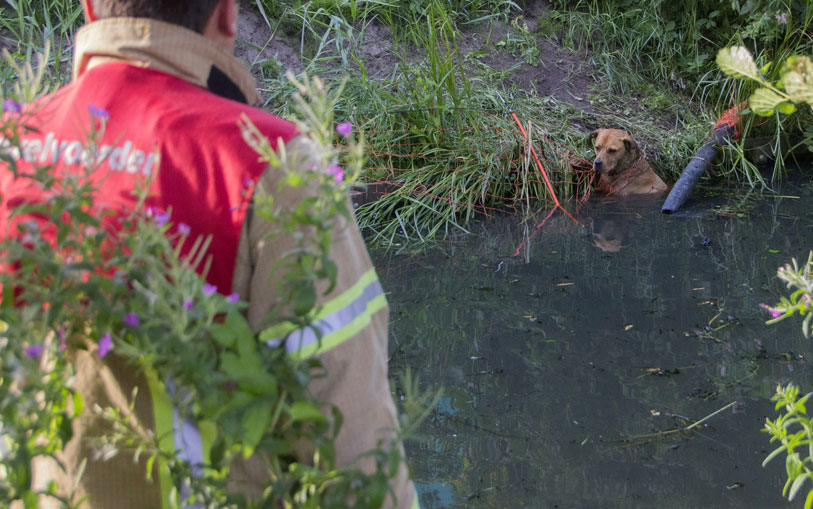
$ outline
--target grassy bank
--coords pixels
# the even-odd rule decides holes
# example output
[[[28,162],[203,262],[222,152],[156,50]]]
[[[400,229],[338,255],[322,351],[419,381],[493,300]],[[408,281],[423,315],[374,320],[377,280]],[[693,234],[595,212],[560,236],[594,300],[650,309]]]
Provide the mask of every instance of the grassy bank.
[[[746,98],[753,87],[719,73],[713,60],[719,48],[736,43],[748,46],[768,77],[775,77],[784,56],[813,53],[810,27],[813,11],[804,1],[763,0],[752,2],[681,2],[640,4],[632,1],[541,2],[426,0],[420,2],[324,0],[310,2],[258,0],[242,7],[262,24],[262,36],[243,43],[257,55],[249,60],[266,96],[266,108],[281,115],[289,114],[292,88],[283,74],[284,69],[348,82],[339,105],[342,115],[366,132],[368,160],[365,181],[386,184],[383,199],[360,208],[358,218],[375,239],[390,245],[464,230],[471,217],[500,211],[519,214],[552,205],[551,187],[559,198],[587,198],[591,176],[584,159],[591,157],[586,135],[597,127],[621,127],[634,135],[661,176],[672,183],[723,111]],[[786,157],[793,145],[813,143],[808,106],[787,117],[745,117],[745,140],[725,150],[725,159],[713,168],[713,177],[767,188],[784,173]],[[27,0],[5,7],[1,16],[6,43],[18,60],[26,60],[48,40],[54,40],[51,61],[54,83],[66,79],[68,38],[81,17],[75,2]],[[746,155],[749,140],[768,136],[771,141],[790,134],[791,144],[767,143],[767,153],[774,163],[773,172],[760,171]],[[508,109],[513,109],[528,132],[551,185],[546,183]],[[289,59],[266,49],[285,46]],[[13,71],[1,68],[6,79]]]

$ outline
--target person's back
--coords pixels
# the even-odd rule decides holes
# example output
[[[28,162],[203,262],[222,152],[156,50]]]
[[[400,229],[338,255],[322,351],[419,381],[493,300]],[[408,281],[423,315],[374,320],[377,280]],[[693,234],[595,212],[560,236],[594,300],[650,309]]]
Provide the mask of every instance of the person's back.
[[[278,300],[270,279],[273,265],[290,245],[264,242],[272,226],[251,214],[251,191],[258,186],[273,192],[282,175],[261,163],[243,139],[237,122],[244,114],[274,145],[284,141],[291,157],[309,146],[292,124],[245,104],[257,100],[254,84],[244,67],[218,42],[172,24],[148,19],[106,18],[87,25],[78,32],[73,82],[28,108],[22,117],[33,129],[23,136],[18,165],[55,165],[56,172],[84,162],[99,165],[93,176],[101,188],[97,204],[120,212],[135,206],[134,187],[148,179],[152,183],[147,204],[155,213],[189,229],[190,236],[211,236],[212,265],[206,279],[222,293],[236,292],[249,303],[248,318],[254,330],[261,330],[264,318]],[[310,385],[316,398],[337,405],[344,415],[344,425],[336,443],[338,464],[347,464],[391,435],[397,424],[386,375],[387,304],[356,226],[345,225],[337,230],[331,253],[339,268],[336,290],[320,299],[319,304],[334,303],[338,310],[324,321],[334,327],[334,340],[325,345],[299,345],[320,356],[327,369],[327,377]],[[59,457],[66,469],[65,473],[51,461],[39,462],[35,482],[41,486],[52,477],[70,483],[86,457],[88,462],[79,493],[88,495],[89,507],[157,507],[160,497],[157,476],[150,483],[144,480],[144,466],[123,453],[109,462],[94,461],[85,440],[103,424],[89,412],[95,402],[121,407],[134,385],[145,386],[144,378],[111,354],[102,361],[91,352],[77,352],[75,360],[78,375],[74,385],[86,399],[84,414],[74,425],[74,437]],[[0,173],[0,186],[4,191],[4,207],[12,207],[21,200],[41,199],[38,189],[26,188],[7,171]],[[249,462],[235,470],[234,486],[250,494],[264,483],[262,466]],[[392,484],[400,508],[417,501],[405,470]],[[139,397],[135,413],[152,428],[156,414],[150,397]],[[288,192],[277,198],[277,206],[294,207],[302,197]],[[8,208],[0,211],[0,234],[9,236]],[[219,0],[212,16],[234,4],[234,0]],[[91,144],[90,126],[104,134]]]

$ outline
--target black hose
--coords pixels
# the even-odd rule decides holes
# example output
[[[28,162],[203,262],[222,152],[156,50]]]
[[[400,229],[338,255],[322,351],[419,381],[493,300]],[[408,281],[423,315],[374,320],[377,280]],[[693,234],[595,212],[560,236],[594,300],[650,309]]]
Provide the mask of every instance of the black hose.
[[[661,209],[661,213],[670,214],[676,212],[688,199],[697,183],[705,171],[711,164],[717,153],[717,146],[722,145],[727,138],[735,133],[736,127],[730,124],[724,124],[714,130],[712,139],[705,143],[692,158],[671,190]]]

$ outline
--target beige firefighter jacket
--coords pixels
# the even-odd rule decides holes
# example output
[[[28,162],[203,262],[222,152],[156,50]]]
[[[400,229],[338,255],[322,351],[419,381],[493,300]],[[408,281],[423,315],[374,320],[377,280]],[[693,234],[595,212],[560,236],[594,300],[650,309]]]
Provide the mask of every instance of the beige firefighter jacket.
[[[74,437],[59,456],[64,472],[51,460],[39,459],[35,468],[35,483],[43,488],[50,479],[58,479],[62,487],[69,487],[85,460],[85,472],[75,494],[79,498],[87,495],[86,508],[137,509],[161,507],[157,477],[145,479],[144,459],[135,464],[130,453],[123,451],[113,458],[105,460],[88,445],[104,425],[91,411],[94,404],[115,406],[126,413],[133,386],[141,387],[135,406],[135,417],[140,427],[150,430],[153,420],[153,411],[144,377],[111,354],[102,359],[90,352],[78,352],[75,361],[77,372],[75,386],[85,398],[84,413],[74,424]],[[338,406],[344,416],[344,424],[335,442],[338,465],[353,464],[361,454],[377,446],[379,440],[391,440],[398,425],[387,376],[387,338],[388,310],[382,294],[376,307],[367,309],[369,318],[357,332],[317,348],[313,344],[303,350],[305,354],[318,354],[326,369],[326,376],[313,381],[310,388],[316,399]],[[213,63],[223,71],[251,102],[259,101],[254,80],[242,63],[220,47],[198,34],[176,26],[145,19],[111,18],[90,23],[77,32],[74,62],[74,77],[103,62],[122,61],[172,74],[204,88]],[[272,226],[255,215],[250,215],[243,224],[232,289],[250,304],[246,315],[256,332],[264,329],[263,319],[277,302],[274,283],[269,279],[275,262],[290,246],[283,237],[266,242]],[[347,295],[377,280],[362,238],[355,224],[338,224],[332,246],[332,258],[339,265],[336,289],[329,295],[320,297],[320,304],[347,301]],[[233,488],[255,494],[264,481],[265,471],[260,462],[251,458],[233,468],[230,481]],[[414,488],[404,468],[391,485],[398,508],[418,507]],[[257,184],[267,190],[276,190],[280,173],[269,168]],[[288,142],[286,153],[306,152],[309,141],[300,137]],[[283,193],[275,198],[275,203],[295,205],[301,197]],[[363,468],[370,468],[372,464],[359,461]],[[55,501],[43,501],[46,507]]]

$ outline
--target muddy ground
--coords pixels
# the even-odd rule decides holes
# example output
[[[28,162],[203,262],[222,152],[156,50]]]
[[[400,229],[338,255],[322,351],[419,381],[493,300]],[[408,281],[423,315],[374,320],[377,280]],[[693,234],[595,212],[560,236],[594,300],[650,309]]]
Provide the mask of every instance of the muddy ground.
[[[514,55],[497,44],[514,28],[509,24],[496,21],[488,21],[480,24],[459,26],[461,33],[457,41],[462,55],[479,52],[479,61],[498,73],[513,68],[505,79],[504,86],[555,99],[572,105],[591,115],[601,113],[590,100],[594,90],[601,89],[587,53],[578,54],[560,45],[553,39],[536,35],[539,52],[538,65],[529,65],[518,55]],[[280,29],[272,39],[269,25],[257,10],[245,5],[241,13],[236,54],[250,65],[265,59],[276,59],[283,69],[297,73],[306,68],[300,53],[301,39],[298,33],[285,33]],[[364,37],[358,43],[359,53],[369,76],[378,79],[385,79],[397,69],[399,58],[396,54],[390,28],[374,19],[360,31]],[[526,26],[534,34],[539,23],[549,16],[549,4],[543,0],[520,2],[523,7],[522,12],[513,12],[510,20]],[[637,98],[629,98],[630,108],[637,105]],[[259,68],[255,64],[251,69],[259,78]],[[418,59],[422,55],[412,54],[407,58]]]

